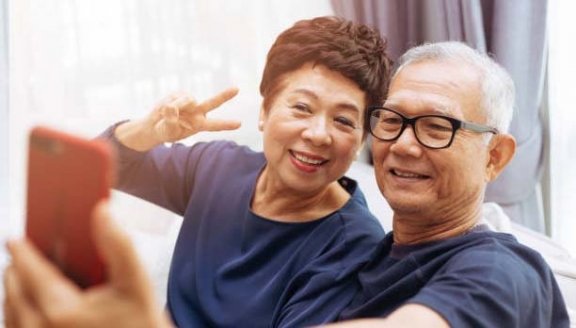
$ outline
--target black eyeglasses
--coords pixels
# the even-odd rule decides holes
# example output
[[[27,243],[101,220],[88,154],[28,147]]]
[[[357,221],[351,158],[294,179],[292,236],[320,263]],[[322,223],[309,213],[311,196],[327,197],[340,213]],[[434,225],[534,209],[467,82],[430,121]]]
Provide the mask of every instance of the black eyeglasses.
[[[383,141],[393,141],[398,139],[404,131],[408,125],[412,126],[416,138],[420,144],[428,148],[437,149],[448,148],[453,141],[455,133],[459,129],[463,129],[479,133],[489,133],[498,134],[498,130],[494,128],[479,124],[466,122],[450,117],[439,115],[425,115],[409,118],[393,110],[382,107],[372,107],[368,109],[369,117],[369,129],[371,134],[376,138]]]

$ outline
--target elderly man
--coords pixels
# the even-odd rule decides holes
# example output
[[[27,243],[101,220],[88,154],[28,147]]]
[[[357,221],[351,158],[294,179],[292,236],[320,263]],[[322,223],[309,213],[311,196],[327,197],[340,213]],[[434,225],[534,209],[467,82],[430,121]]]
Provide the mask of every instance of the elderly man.
[[[411,49],[403,56],[392,79],[387,99],[382,107],[372,109],[367,123],[374,138],[372,149],[378,186],[394,211],[393,232],[387,235],[372,261],[358,276],[361,291],[341,316],[341,320],[369,317],[385,317],[380,320],[366,320],[344,323],[341,327],[396,327],[564,327],[569,325],[566,308],[551,270],[538,253],[518,243],[513,236],[490,231],[481,223],[483,198],[486,185],[500,174],[515,153],[515,139],[506,133],[512,116],[514,93],[513,83],[507,73],[492,60],[461,43],[447,42],[425,45]]]
[[[509,76],[490,59],[459,43],[440,43],[414,48],[402,57],[391,84],[388,99],[382,107],[372,108],[366,123],[374,137],[373,150],[376,176],[380,190],[394,211],[393,232],[387,235],[371,261],[358,276],[359,293],[341,316],[341,320],[357,319],[334,325],[344,327],[541,327],[565,327],[569,325],[566,308],[552,273],[540,255],[519,243],[510,235],[492,232],[480,223],[483,195],[487,183],[495,179],[514,155],[515,141],[506,131],[512,116],[514,89]],[[14,260],[5,277],[9,302],[5,309],[9,327],[43,326],[46,320],[55,326],[162,327],[171,325],[153,302],[149,286],[124,235],[112,225],[102,205],[96,213],[100,247],[110,266],[110,282],[98,289],[81,292],[25,242],[11,242],[8,246]]]

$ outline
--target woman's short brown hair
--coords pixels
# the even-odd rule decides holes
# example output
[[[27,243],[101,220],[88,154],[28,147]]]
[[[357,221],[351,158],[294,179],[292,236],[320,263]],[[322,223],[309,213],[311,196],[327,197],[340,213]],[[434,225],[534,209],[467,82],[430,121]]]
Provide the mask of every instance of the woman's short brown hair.
[[[331,70],[338,72],[356,83],[366,94],[366,106],[382,105],[387,89],[391,63],[385,52],[386,48],[386,42],[380,35],[378,31],[365,25],[352,22],[339,17],[327,16],[312,19],[299,21],[279,35],[269,51],[260,86],[260,92],[264,99],[263,106],[266,111],[277,90],[279,79],[283,74],[297,69],[307,63],[325,66]]]

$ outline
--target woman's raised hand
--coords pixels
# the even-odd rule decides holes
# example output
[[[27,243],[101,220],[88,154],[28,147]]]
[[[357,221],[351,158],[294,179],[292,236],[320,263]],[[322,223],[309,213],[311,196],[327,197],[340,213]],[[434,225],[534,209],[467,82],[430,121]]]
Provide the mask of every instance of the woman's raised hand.
[[[115,131],[115,135],[121,143],[130,148],[140,151],[146,151],[165,142],[174,142],[203,131],[212,131],[233,130],[240,127],[240,122],[235,120],[212,119],[207,117],[207,114],[235,96],[239,90],[235,88],[229,88],[210,98],[200,103],[190,96],[184,93],[174,94],[162,100],[145,119],[125,123],[118,126]]]
[[[149,116],[148,119],[153,127],[159,141],[164,142],[173,142],[190,136],[203,131],[210,131],[233,130],[240,127],[240,122],[233,120],[209,119],[207,114],[235,96],[239,90],[235,88],[230,88],[205,101],[199,103],[192,97],[183,93],[171,95],[160,102]]]

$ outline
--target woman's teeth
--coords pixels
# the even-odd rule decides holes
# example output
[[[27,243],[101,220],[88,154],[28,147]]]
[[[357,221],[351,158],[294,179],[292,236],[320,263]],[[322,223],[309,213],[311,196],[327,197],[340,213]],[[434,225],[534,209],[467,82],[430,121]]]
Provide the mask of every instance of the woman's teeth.
[[[301,154],[295,153],[294,154],[295,158],[304,163],[311,165],[319,165],[323,163],[324,162],[323,160],[313,159],[305,156]]]

